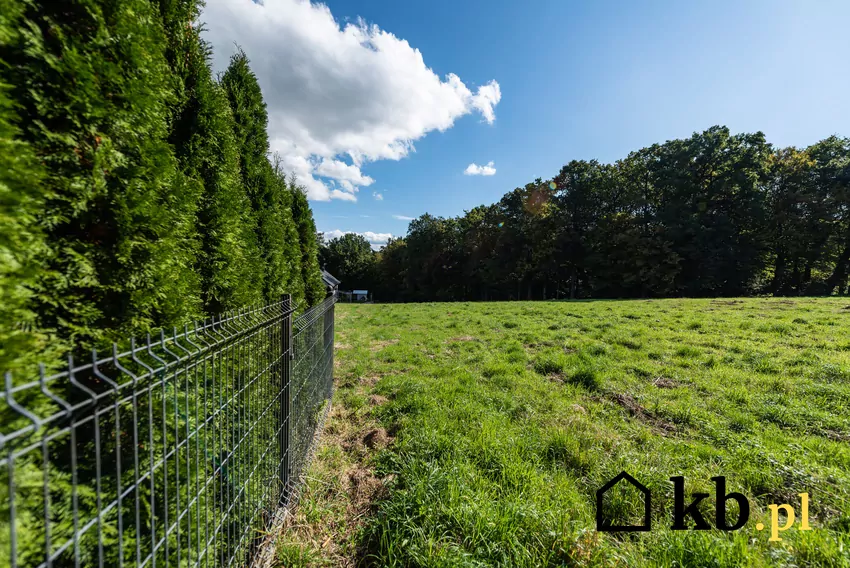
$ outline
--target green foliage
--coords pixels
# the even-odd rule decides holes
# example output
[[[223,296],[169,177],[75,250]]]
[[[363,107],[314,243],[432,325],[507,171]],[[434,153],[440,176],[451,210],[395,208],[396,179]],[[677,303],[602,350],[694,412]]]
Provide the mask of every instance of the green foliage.
[[[269,144],[267,131],[268,115],[257,78],[250,69],[247,56],[241,51],[232,57],[229,66],[220,79],[227,96],[234,120],[235,141],[240,160],[241,177],[256,219],[257,240],[264,266],[264,296],[270,301],[277,299],[284,293],[291,293],[296,302],[304,299],[304,286],[300,267],[301,247],[292,213],[292,197],[285,175],[277,160],[274,166],[269,162]]]
[[[786,295],[845,293],[850,273],[850,216],[846,207],[850,194],[850,140],[832,136],[804,150],[773,150],[761,133],[732,135],[726,127],[714,127],[685,139],[673,140],[636,151],[613,164],[579,160],[570,161],[549,183],[539,179],[506,194],[496,205],[476,207],[457,218],[443,219],[426,214],[410,223],[407,236],[378,254],[376,300],[399,301],[698,296],[738,296],[769,292]]]
[[[211,76],[208,45],[200,38],[199,0],[124,0],[106,3],[99,0],[79,0],[58,4],[43,4],[25,0],[4,0],[0,30],[0,116],[2,224],[0,278],[2,293],[0,362],[4,368],[31,369],[38,358],[52,364],[63,350],[78,353],[132,336],[291,293],[297,302],[317,302],[323,295],[316,256],[312,215],[305,198],[294,190],[281,167],[268,161],[267,115],[260,88],[243,52],[236,55],[221,84]]]
[[[292,180],[290,187],[292,198],[292,214],[298,233],[301,254],[300,263],[306,300],[309,305],[314,305],[322,301],[326,295],[326,290],[321,275],[318,258],[319,244],[316,238],[316,226],[307,199],[305,191]]]
[[[360,289],[372,289],[376,281],[375,275],[376,261],[377,257],[367,239],[361,235],[351,233],[347,233],[330,241],[320,249],[319,260],[325,269],[341,281],[340,287],[347,290]]]
[[[280,157],[276,155],[274,159],[273,171],[277,206],[275,210],[275,222],[279,224],[282,235],[282,239],[278,245],[282,254],[282,260],[287,269],[286,278],[283,284],[285,292],[291,294],[294,302],[299,306],[305,306],[305,284],[302,271],[302,254],[300,229],[294,218],[294,210],[295,194],[280,161]]]
[[[219,84],[209,68],[209,46],[200,38],[199,0],[72,0],[50,3],[27,0],[0,0],[0,373],[11,369],[15,383],[33,380],[39,361],[54,369],[69,354],[78,357],[139,335],[291,293],[296,301],[315,303],[324,298],[312,215],[306,197],[268,157],[267,118],[259,86],[241,53]],[[35,565],[42,561],[47,530],[54,549],[72,541],[77,521],[89,522],[119,489],[139,481],[134,460],[168,461],[173,474],[162,466],[133,493],[140,506],[137,517],[130,498],[103,516],[102,534],[91,527],[53,562],[65,566],[78,552],[81,565],[97,565],[100,545],[106,565],[118,565],[117,517],[123,515],[124,562],[133,562],[137,544],[143,558],[150,552],[152,526],[187,514],[153,563],[174,564],[179,537],[184,546],[200,518],[230,533],[221,522],[228,513],[208,495],[238,492],[234,484],[256,470],[257,462],[222,465],[219,460],[236,440],[219,439],[220,446],[192,459],[178,437],[195,425],[200,400],[231,398],[236,378],[251,373],[233,360],[219,362],[216,396],[205,373],[172,378],[183,383],[139,386],[139,399],[123,398],[116,413],[100,411],[96,419],[77,423],[71,434],[42,430],[38,436],[51,436],[48,467],[37,444],[15,456],[14,467],[0,470],[0,558],[10,557],[10,487],[15,486],[17,565]],[[31,389],[17,393],[16,401],[41,418],[63,411],[55,399]],[[216,416],[230,427],[244,420],[248,404],[269,406],[263,399],[276,394],[246,390],[244,399]],[[242,450],[262,455],[275,434],[270,421],[239,441]],[[5,402],[0,410],[3,437],[27,423],[27,419]],[[59,380],[51,386],[57,396],[80,404],[87,395]],[[206,479],[209,487],[190,512],[186,508],[192,489],[186,478]],[[83,373],[75,378],[100,393],[105,383]],[[74,462],[72,448],[93,456],[96,443],[102,459]],[[228,544],[219,538],[207,557],[226,556]],[[5,440],[9,454],[32,440]],[[163,448],[183,445],[184,449],[167,458]],[[45,527],[44,508],[51,510]]]
[[[50,343],[48,335],[39,329],[33,306],[33,292],[39,273],[39,263],[48,250],[43,233],[37,221],[37,215],[43,206],[46,190],[42,183],[44,172],[30,144],[19,139],[19,130],[16,125],[20,120],[15,106],[8,94],[8,86],[0,83],[0,369],[16,368],[32,372]],[[4,54],[8,46],[20,40],[17,27],[24,6],[15,0],[1,0],[0,5],[0,48]],[[5,62],[0,58],[0,70],[5,69]],[[51,359],[54,355],[47,355],[45,359]]]
[[[210,47],[200,38],[200,29],[197,23],[200,3],[193,0],[181,2],[162,0],[160,5],[169,41],[168,55],[177,88],[177,95],[173,101],[170,139],[184,175],[199,185],[202,193],[197,213],[197,227],[202,239],[195,269],[200,276],[205,312],[213,314],[262,301],[264,271],[257,242],[256,216],[253,212],[240,175],[239,155],[234,138],[234,122],[225,92],[212,77],[209,61]]]
[[[37,307],[41,328],[54,329],[78,348],[86,348],[159,326],[179,323],[200,315],[199,284],[193,268],[198,243],[194,225],[198,189],[181,175],[167,137],[167,103],[173,99],[172,83],[163,52],[164,38],[154,10],[146,0],[123,0],[102,8],[100,2],[80,0],[55,4],[25,2],[16,33],[3,49],[4,68],[0,72],[21,117],[35,117],[18,123],[20,142],[30,145],[43,164],[43,186],[50,188],[39,217],[50,251],[43,258],[37,285]]]

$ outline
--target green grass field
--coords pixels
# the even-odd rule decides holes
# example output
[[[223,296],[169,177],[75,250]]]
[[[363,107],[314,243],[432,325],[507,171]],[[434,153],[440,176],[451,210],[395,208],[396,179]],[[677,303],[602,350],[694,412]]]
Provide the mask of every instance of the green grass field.
[[[374,305],[337,306],[336,392],[331,413],[299,507],[278,548],[280,566],[850,566],[850,307],[847,299],[680,300]],[[749,524],[736,531],[671,531],[674,475],[685,475],[688,504],[694,491],[709,492],[700,509],[714,526],[714,476],[725,475],[728,490],[745,493],[752,506]],[[653,531],[639,533],[597,533],[595,491],[624,469],[653,490]],[[799,521],[774,543],[755,523],[769,525],[768,504],[789,502],[799,513],[801,492],[810,493],[810,531],[799,531]],[[620,519],[637,518],[643,507],[633,491],[615,490],[606,499],[606,509]],[[737,517],[737,509],[730,507],[730,523]]]

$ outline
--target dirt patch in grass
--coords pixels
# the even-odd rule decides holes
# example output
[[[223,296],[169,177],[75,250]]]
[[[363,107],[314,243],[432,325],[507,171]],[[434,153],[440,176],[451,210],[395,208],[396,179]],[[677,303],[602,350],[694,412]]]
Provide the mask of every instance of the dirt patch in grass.
[[[371,394],[368,399],[370,406],[379,406],[385,404],[390,400],[388,398],[380,395]]]
[[[558,384],[562,384],[566,383],[566,374],[558,372],[556,373],[551,373],[546,375],[546,378],[551,382]],[[531,368],[531,366],[528,367]]]
[[[666,378],[662,377],[658,377],[653,381],[653,385],[659,388],[666,389],[672,389],[678,387],[679,383],[671,379]]]
[[[356,465],[347,472],[346,477],[348,481],[346,491],[349,497],[348,512],[349,517],[355,519],[370,511],[378,501],[386,495],[386,484],[376,476],[372,469]]]
[[[373,341],[369,349],[373,352],[377,352],[390,345],[396,344],[400,341],[397,339],[393,339],[390,340]]]
[[[393,440],[384,428],[377,428],[368,432],[362,439],[364,445],[370,449],[381,449],[387,447]]]
[[[824,429],[823,434],[828,438],[835,441],[842,441],[840,442],[850,441],[850,434],[844,433],[829,429]]]
[[[332,407],[323,431],[319,450],[308,474],[307,486],[299,504],[283,528],[278,545],[278,558],[274,568],[283,568],[291,565],[304,566],[328,566],[350,568],[364,564],[357,540],[357,535],[366,518],[375,511],[377,503],[387,497],[394,476],[378,477],[371,465],[371,457],[378,451],[392,444],[394,437],[372,419],[370,414],[347,408],[337,401]],[[347,386],[339,387],[364,394],[382,376],[378,374],[367,377],[362,377]],[[371,393],[367,398],[371,406],[378,406],[388,402],[389,398]]]
[[[359,382],[360,384],[365,386],[370,387],[374,386],[377,382],[379,382],[382,377],[383,376],[379,374],[375,374],[377,375],[372,375],[364,377],[360,377]]]
[[[388,433],[386,429],[379,427],[367,427],[356,431],[353,431],[349,429],[339,442],[339,446],[348,454],[353,458],[358,460],[362,463],[372,450],[378,450],[388,447],[395,439]]]
[[[464,335],[466,336],[461,336],[452,338],[447,341],[449,342],[462,342],[477,341],[478,339],[472,336]]]
[[[612,393],[609,397],[620,406],[628,411],[631,416],[653,427],[659,434],[664,435],[675,433],[677,429],[675,425],[658,417],[643,407],[630,395],[626,394]]]
[[[334,343],[334,349],[340,350],[343,349],[349,349],[351,345],[345,344],[347,343],[339,342],[338,341]]]

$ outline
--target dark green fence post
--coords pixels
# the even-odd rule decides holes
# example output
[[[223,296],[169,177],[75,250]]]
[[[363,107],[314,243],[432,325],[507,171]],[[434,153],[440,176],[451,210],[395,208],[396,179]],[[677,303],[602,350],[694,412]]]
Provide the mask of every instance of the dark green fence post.
[[[282,322],[281,337],[281,351],[280,358],[282,393],[281,400],[281,410],[282,422],[280,430],[280,450],[281,454],[280,473],[280,479],[283,489],[281,495],[281,504],[287,504],[291,488],[291,464],[290,445],[292,425],[290,383],[291,385],[291,369],[293,356],[292,343],[292,296],[286,293],[282,300],[284,315]]]

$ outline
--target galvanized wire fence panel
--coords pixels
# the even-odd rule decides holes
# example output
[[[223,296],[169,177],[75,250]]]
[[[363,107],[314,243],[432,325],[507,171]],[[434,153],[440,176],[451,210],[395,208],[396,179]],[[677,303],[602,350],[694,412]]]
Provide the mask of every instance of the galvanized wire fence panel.
[[[292,464],[290,479],[292,484],[298,483],[303,473],[307,455],[318,425],[332,393],[333,383],[334,327],[334,307],[335,297],[329,297],[322,303],[312,308],[296,319],[293,334],[294,358],[291,370],[291,449],[293,456],[299,456]],[[287,497],[292,494],[287,491]]]
[[[118,566],[241,566],[247,564],[277,508],[288,502],[302,470],[322,407],[327,404],[332,387],[333,325],[333,297],[294,320],[290,297],[279,302],[228,314],[211,321],[131,343],[124,352],[114,347],[110,355],[94,352],[88,362],[70,361],[65,371],[31,380],[6,374],[0,394],[0,562],[13,567]]]

